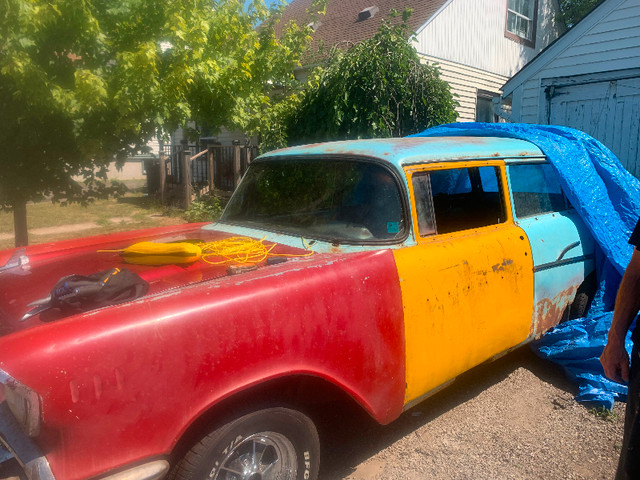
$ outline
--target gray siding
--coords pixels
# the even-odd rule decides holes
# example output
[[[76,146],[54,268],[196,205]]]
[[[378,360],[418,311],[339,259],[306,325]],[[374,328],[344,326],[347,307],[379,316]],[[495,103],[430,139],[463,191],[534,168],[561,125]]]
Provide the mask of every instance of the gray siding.
[[[514,112],[514,121],[521,121],[527,123],[540,123],[545,121],[544,93],[541,87],[543,80],[554,78],[615,71],[640,67],[640,2],[636,0],[607,0],[564,37],[553,45],[521,73],[522,78],[515,79],[507,84],[505,94],[510,94],[512,89],[521,86],[514,93],[513,102],[521,104],[521,109]],[[522,94],[522,98],[516,99],[515,96]]]

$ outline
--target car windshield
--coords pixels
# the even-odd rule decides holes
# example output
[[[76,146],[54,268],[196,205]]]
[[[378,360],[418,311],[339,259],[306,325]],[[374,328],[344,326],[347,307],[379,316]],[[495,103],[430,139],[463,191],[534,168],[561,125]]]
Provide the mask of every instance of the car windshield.
[[[344,243],[390,242],[404,237],[406,228],[401,196],[397,181],[388,169],[378,164],[358,160],[312,159],[307,158],[288,160],[264,160],[252,164],[230,201],[220,221],[304,237],[315,238]]]

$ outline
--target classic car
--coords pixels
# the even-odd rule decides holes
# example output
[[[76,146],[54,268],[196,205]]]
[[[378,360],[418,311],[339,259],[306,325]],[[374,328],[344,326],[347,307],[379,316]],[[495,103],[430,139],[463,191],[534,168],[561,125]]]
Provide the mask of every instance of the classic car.
[[[564,319],[583,314],[594,288],[594,241],[563,193],[553,167],[538,148],[528,141],[493,137],[436,137],[346,141],[296,147],[266,153],[252,163],[217,223],[155,229],[59,242],[0,252],[0,374],[0,436],[5,460],[18,463],[29,480],[138,479],[229,480],[316,479],[320,463],[320,443],[312,408],[327,400],[327,409],[351,403],[385,425],[469,369],[535,339]],[[115,269],[133,271],[149,285],[145,295],[112,304],[70,312],[54,308],[32,311],[61,279]],[[185,264],[144,265],[128,262],[120,250],[142,241],[218,245],[239,240],[265,250],[231,255],[216,253]]]

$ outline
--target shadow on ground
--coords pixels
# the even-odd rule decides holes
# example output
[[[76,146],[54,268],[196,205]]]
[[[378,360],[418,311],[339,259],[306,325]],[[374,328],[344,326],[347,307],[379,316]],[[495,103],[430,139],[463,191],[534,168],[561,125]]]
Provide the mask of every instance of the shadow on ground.
[[[157,199],[153,197],[147,196],[122,196],[117,199],[117,203],[124,204],[132,205],[139,208],[148,209],[158,207],[159,203]]]
[[[321,438],[323,457],[321,461],[319,480],[334,480],[348,477],[357,465],[446,412],[472,399],[488,388],[502,381],[520,367],[527,369],[543,381],[572,394],[576,394],[576,389],[565,377],[560,367],[536,356],[526,345],[494,362],[483,364],[462,375],[450,386],[411,409],[390,425],[380,426],[360,410],[353,409],[325,409],[322,413],[318,427]],[[6,464],[0,467],[0,480],[17,474],[19,470],[16,465]]]
[[[472,399],[488,388],[502,381],[520,367],[527,369],[543,381],[574,395],[578,392],[576,387],[568,381],[560,367],[535,355],[527,345],[493,362],[483,364],[460,376],[453,384],[404,413],[400,418],[386,426],[380,426],[362,412],[355,409],[323,412],[319,427],[322,445],[322,456],[319,480],[333,480],[346,478],[353,472],[356,466],[444,413]]]

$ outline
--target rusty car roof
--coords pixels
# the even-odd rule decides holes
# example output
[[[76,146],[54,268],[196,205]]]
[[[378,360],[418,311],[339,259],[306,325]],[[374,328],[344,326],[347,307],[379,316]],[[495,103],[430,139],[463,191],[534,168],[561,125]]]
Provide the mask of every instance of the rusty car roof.
[[[448,136],[444,137],[413,137],[355,140],[319,143],[286,148],[272,151],[260,156],[257,160],[305,156],[318,155],[339,155],[368,157],[384,160],[399,168],[412,164],[459,160],[500,158],[509,163],[514,161],[521,162],[530,159],[539,159],[545,156],[538,147],[528,141],[498,137]]]

